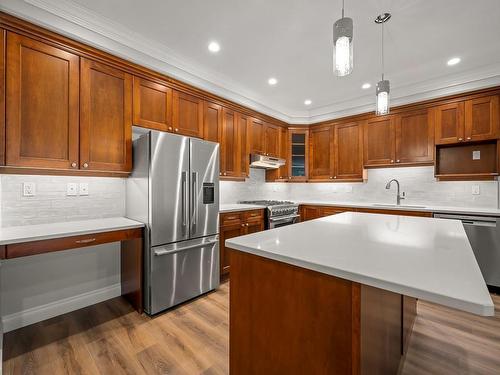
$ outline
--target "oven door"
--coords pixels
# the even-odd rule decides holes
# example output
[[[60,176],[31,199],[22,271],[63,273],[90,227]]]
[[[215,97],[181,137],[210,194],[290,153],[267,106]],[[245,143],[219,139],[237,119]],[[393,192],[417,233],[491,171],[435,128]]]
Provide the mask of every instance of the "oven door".
[[[279,217],[274,217],[269,218],[269,229],[277,228],[288,225],[293,224],[298,222],[299,218],[300,215],[296,214],[294,215],[285,216]]]

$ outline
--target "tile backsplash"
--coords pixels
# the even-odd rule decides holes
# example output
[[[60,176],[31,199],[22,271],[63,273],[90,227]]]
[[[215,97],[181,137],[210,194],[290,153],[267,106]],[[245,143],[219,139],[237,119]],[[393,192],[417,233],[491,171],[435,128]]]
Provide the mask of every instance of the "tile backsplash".
[[[434,167],[403,167],[401,168],[385,168],[368,170],[368,181],[361,183],[265,183],[265,171],[256,169],[250,169],[250,178],[243,183],[225,181],[221,182],[220,193],[221,203],[235,203],[242,199],[286,199],[296,201],[327,201],[350,202],[390,203],[395,203],[396,189],[394,184],[389,191],[385,189],[386,183],[393,178],[398,179],[401,185],[401,191],[405,192],[407,196],[404,204],[418,204],[438,206],[498,208],[498,181],[478,181],[438,182],[434,177]],[[473,185],[479,185],[480,195],[472,195]]]
[[[69,221],[121,216],[125,216],[125,179],[118,178],[66,176],[9,175],[0,175],[0,223],[2,227]],[[89,184],[89,196],[67,196],[67,183],[74,183],[78,184],[83,182]],[[23,186],[25,182],[35,183],[35,196],[23,196]]]

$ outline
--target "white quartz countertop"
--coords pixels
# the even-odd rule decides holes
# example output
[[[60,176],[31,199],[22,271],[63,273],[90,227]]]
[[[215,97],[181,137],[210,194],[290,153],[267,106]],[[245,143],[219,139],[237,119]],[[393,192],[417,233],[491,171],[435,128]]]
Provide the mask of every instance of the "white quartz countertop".
[[[138,228],[143,227],[145,224],[123,217],[116,217],[112,218],[104,218],[88,220],[41,224],[36,225],[16,226],[0,228],[0,245],[5,245],[25,242],[42,240],[94,233],[99,233],[111,231]]]
[[[245,204],[233,203],[235,204],[220,204],[219,211],[221,213],[231,212],[244,211],[258,209],[263,209],[266,207],[261,205]]]
[[[363,202],[350,202],[328,201],[297,201],[295,202],[304,205],[335,206],[361,208],[393,210],[412,211],[426,212],[441,213],[456,214],[492,216],[500,216],[500,209],[496,208],[455,207],[428,205],[423,204],[415,205],[410,204],[406,205],[404,203],[399,206],[391,204]]]
[[[379,288],[484,316],[494,316],[494,306],[465,232],[460,221],[418,217],[348,212],[226,240],[226,246],[231,248]]]

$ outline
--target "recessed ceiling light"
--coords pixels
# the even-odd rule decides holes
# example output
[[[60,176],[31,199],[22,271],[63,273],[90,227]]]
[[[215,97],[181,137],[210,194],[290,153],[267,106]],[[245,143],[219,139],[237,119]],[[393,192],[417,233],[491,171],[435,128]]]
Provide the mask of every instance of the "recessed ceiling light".
[[[272,85],[276,85],[278,81],[277,80],[276,78],[272,77],[268,79],[268,84],[274,86]]]
[[[215,53],[219,52],[220,50],[220,45],[215,41],[213,41],[209,43],[208,48],[210,52]]]
[[[362,89],[369,89],[371,86],[371,84],[369,83],[365,83],[362,85]]]
[[[447,65],[450,66],[452,66],[457,64],[462,60],[458,57],[454,57],[447,61]]]
[[[306,99],[304,102],[305,105],[308,106],[312,104],[312,101],[310,99]]]

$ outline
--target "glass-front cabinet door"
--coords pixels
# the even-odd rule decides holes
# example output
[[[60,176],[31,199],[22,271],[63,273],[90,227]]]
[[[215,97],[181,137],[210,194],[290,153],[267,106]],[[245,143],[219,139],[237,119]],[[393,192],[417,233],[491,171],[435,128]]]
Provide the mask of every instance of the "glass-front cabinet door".
[[[289,166],[289,180],[294,181],[306,181],[308,177],[308,143],[309,141],[307,129],[299,129],[289,128],[289,145],[290,149],[288,162]]]

